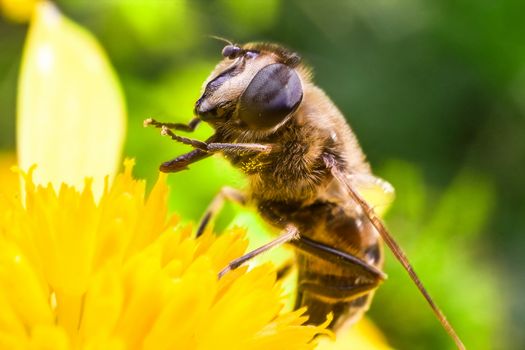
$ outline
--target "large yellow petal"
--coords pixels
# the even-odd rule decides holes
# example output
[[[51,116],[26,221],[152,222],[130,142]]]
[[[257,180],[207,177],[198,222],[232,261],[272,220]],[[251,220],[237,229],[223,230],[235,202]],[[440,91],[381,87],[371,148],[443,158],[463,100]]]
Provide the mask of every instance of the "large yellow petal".
[[[6,239],[3,235],[0,235],[0,305],[7,301],[9,303],[13,313],[9,313],[9,308],[2,309],[2,313],[6,313],[0,318],[0,333],[8,328],[16,329],[20,321],[23,324],[28,328],[41,323],[52,323],[53,317],[47,298],[48,294],[47,287],[42,285],[31,264],[15,244]],[[10,318],[10,315],[17,315],[18,320],[11,319],[12,323],[4,322]]]
[[[124,139],[126,115],[123,96],[117,79],[103,50],[91,34],[62,15],[54,5],[46,1],[36,5],[24,51],[19,80],[17,131],[17,139],[19,166],[23,169],[27,169],[34,164],[39,164],[34,176],[35,183],[46,184],[51,181],[56,190],[63,182],[82,189],[86,175],[94,178],[94,191],[97,197],[102,193],[104,175],[115,174],[118,166]]]

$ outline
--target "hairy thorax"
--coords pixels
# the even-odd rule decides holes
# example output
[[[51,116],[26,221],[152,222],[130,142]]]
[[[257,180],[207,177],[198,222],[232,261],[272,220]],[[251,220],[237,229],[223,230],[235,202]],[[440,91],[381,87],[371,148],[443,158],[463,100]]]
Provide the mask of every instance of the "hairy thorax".
[[[358,144],[341,114],[322,91],[314,86],[308,85],[305,88],[305,101],[296,112],[292,118],[276,132],[271,134],[267,137],[254,137],[248,134],[241,135],[237,142],[253,142],[266,143],[274,145],[271,154],[263,154],[252,158],[248,157],[234,165],[240,168],[249,178],[250,189],[254,200],[269,201],[301,202],[306,205],[315,201],[331,181],[332,177],[324,159],[327,153],[338,159],[338,166],[344,167],[346,172],[369,172],[369,167]]]
[[[257,202],[266,201],[282,201],[291,203],[300,202],[311,202],[315,199],[319,190],[329,179],[329,173],[323,161],[323,153],[329,146],[327,137],[318,131],[303,125],[299,128],[296,120],[291,120],[288,125],[284,126],[276,133],[262,140],[256,141],[272,145],[271,153],[254,155],[247,154],[243,156],[229,159],[232,163],[247,175],[249,184],[249,192],[253,200]]]

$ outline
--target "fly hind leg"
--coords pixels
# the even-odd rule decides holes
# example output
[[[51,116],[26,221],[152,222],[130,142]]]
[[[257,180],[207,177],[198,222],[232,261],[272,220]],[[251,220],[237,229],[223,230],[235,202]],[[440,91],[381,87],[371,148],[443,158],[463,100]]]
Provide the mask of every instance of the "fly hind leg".
[[[309,323],[316,324],[324,322],[331,311],[334,317],[329,326],[334,329],[352,322],[358,319],[368,307],[371,294],[386,277],[382,271],[358,257],[325,244],[310,239],[300,235],[299,230],[292,224],[287,224],[284,232],[279,237],[260,247],[232,261],[218,274],[219,279],[230,271],[235,269],[257,256],[275,247],[288,242],[297,249],[300,257],[298,262],[300,267],[306,259],[310,261],[317,260],[324,266],[336,265],[339,269],[343,268],[343,273],[332,275],[329,268],[313,273],[307,268],[300,269],[296,307],[309,306]]]
[[[325,262],[342,265],[346,268],[350,269],[363,278],[363,281],[370,281],[371,287],[366,286],[368,282],[362,283],[355,283],[344,288],[347,292],[351,288],[364,288],[364,292],[374,288],[381,282],[386,279],[386,275],[376,267],[351,254],[342,251],[322,243],[312,240],[301,235],[297,227],[292,224],[286,224],[284,232],[280,236],[266,244],[234,260],[225,268],[221,271],[220,276],[240,266],[260,254],[265,252],[274,247],[279,246],[285,243],[290,243],[303,254],[319,259]],[[339,293],[336,289],[333,293]]]
[[[218,277],[220,278],[229,272],[239,267],[250,260],[263,253],[273,248],[300,238],[298,229],[293,225],[290,224],[285,228],[284,232],[275,239],[267,243],[260,247],[255,249],[232,261],[223,269],[219,272]]]

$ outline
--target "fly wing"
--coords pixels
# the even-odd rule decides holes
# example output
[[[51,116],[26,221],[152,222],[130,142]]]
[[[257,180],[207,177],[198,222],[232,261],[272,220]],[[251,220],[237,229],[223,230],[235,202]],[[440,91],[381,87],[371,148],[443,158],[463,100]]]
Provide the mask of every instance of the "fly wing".
[[[395,191],[392,185],[386,181],[378,177],[368,174],[351,174],[344,177],[348,180],[348,182],[371,207],[378,216],[382,216],[389,208],[393,202],[395,197]]]
[[[330,202],[335,202],[351,211],[355,212],[356,206],[353,201],[348,201],[348,193],[347,186],[349,186],[361,196],[373,209],[376,215],[381,216],[387,211],[393,202],[395,197],[395,192],[393,186],[385,180],[370,174],[347,174],[340,172],[332,168],[332,172],[337,171],[337,173],[327,187],[323,193],[320,193],[318,198]]]
[[[331,172],[335,179],[343,189],[343,190],[362,211],[378,232],[399,262],[400,262],[430,306],[438,319],[448,334],[454,341],[458,349],[464,350],[465,347],[457,334],[442,312],[426,290],[409,262],[407,257],[401,248],[390,234],[383,223],[379,218],[378,214],[374,208],[373,203],[367,202],[365,195],[366,191],[361,190],[363,194],[359,191],[359,181],[363,182],[350,175],[345,174],[334,166],[330,166]],[[374,181],[365,181],[365,183],[370,183]],[[382,182],[376,182],[376,186]],[[385,185],[385,180],[381,183]]]

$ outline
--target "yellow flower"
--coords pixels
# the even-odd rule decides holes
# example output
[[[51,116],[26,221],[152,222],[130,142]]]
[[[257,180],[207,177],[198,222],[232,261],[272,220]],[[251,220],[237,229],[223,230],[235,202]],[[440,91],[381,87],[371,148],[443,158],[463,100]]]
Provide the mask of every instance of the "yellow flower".
[[[118,175],[111,186],[106,185],[99,203],[95,201],[88,179],[82,192],[63,184],[57,193],[52,186],[36,186],[32,180],[32,169],[25,176],[26,204],[0,197],[0,349],[247,349],[306,349],[315,347],[312,338],[323,331],[322,327],[302,326],[306,319],[302,314],[304,310],[282,313],[283,297],[280,286],[276,284],[274,269],[268,264],[250,270],[239,268],[218,281],[216,273],[231,260],[243,254],[248,242],[240,230],[232,230],[218,237],[208,234],[194,240],[189,228],[177,226],[177,218],[167,216],[165,176],[161,175],[150,195],[145,200],[145,183],[131,178],[132,163],[127,161],[124,172]]]

